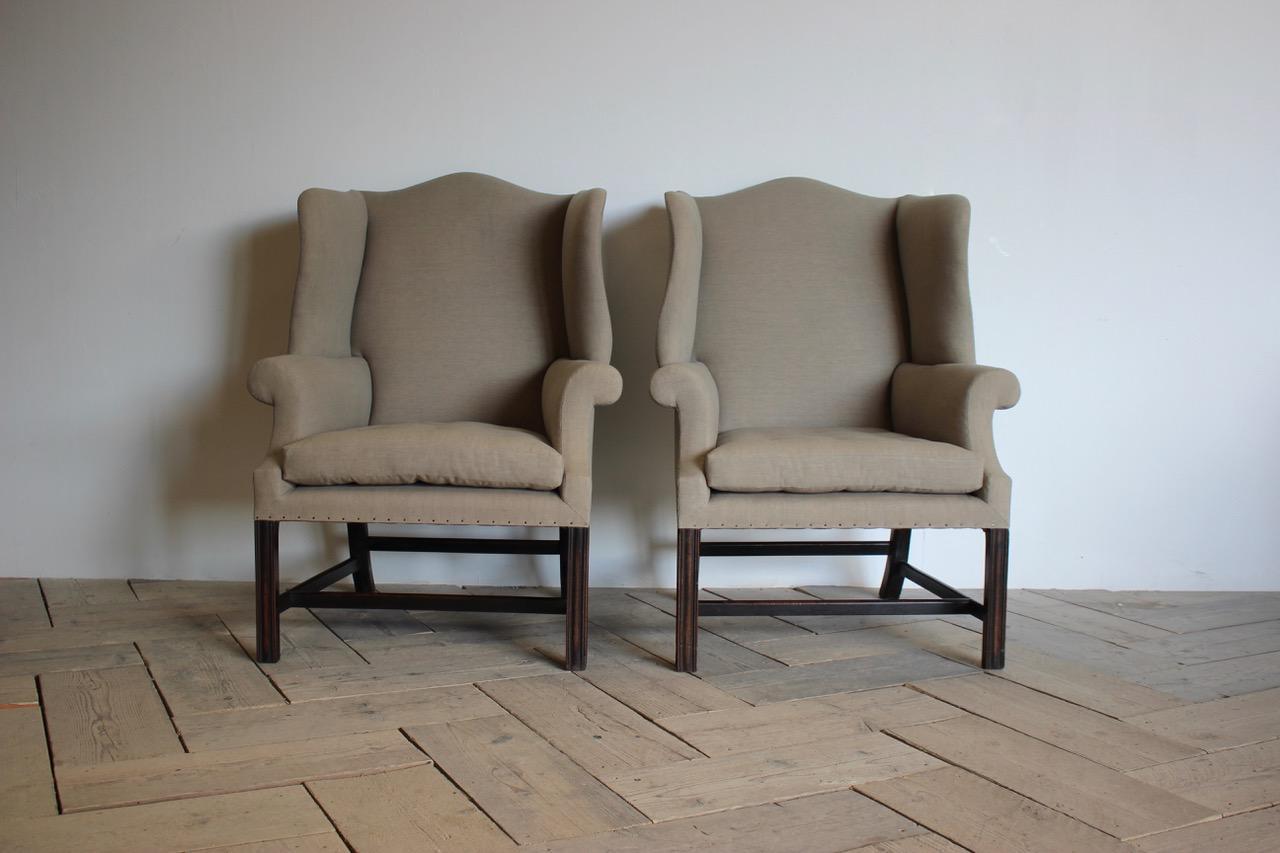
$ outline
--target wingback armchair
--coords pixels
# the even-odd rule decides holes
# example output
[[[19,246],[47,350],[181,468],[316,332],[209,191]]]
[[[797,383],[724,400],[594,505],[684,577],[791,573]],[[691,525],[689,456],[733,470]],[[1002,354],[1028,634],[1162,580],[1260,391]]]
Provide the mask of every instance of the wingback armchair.
[[[279,613],[292,606],[545,612],[566,613],[566,668],[581,669],[586,661],[588,551],[594,406],[615,402],[621,391],[621,375],[609,364],[612,340],[602,272],[601,228],[605,191],[593,188],[571,196],[536,193],[484,175],[454,174],[395,192],[306,190],[298,201],[302,253],[293,305],[288,354],[256,363],[248,381],[253,396],[275,408],[269,454],[254,473],[258,660],[269,663],[280,658]],[[378,550],[560,555],[561,596],[548,598],[378,592],[369,555]],[[345,522],[350,545],[350,558],[281,593],[278,574],[278,527],[281,522]],[[558,537],[518,539],[370,536],[369,523],[438,525],[494,525],[557,528]],[[350,574],[356,591],[325,590]]]
[[[666,194],[673,238],[670,278],[659,321],[657,370],[650,385],[653,398],[677,413],[677,670],[696,670],[697,616],[741,614],[971,614],[983,620],[982,666],[1003,666],[1010,480],[997,459],[992,432],[993,411],[1015,405],[1020,389],[1013,373],[976,364],[967,271],[969,205],[962,196],[872,198],[808,179],[784,178],[718,197],[695,198],[679,191]],[[878,598],[804,601],[698,601],[700,556],[884,554],[886,566]],[[986,533],[985,598],[977,602],[906,562],[913,528],[979,528]],[[702,542],[704,528],[875,528],[891,530],[887,541]],[[938,596],[937,600],[901,600],[905,578]]]

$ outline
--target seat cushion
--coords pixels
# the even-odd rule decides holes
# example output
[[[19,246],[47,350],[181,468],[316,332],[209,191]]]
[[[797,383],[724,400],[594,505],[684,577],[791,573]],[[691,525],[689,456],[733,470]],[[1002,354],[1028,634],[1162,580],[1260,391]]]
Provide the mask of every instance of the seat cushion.
[[[471,422],[380,425],[323,433],[290,443],[283,448],[283,478],[290,483],[309,486],[354,484],[367,485],[427,484],[551,490],[559,487],[563,478],[563,458],[541,435],[521,429]]]
[[[916,438],[879,429],[857,428],[744,428],[721,433],[717,446],[707,455],[705,471],[710,488],[726,492],[885,492],[967,494],[982,487],[984,470],[981,460],[973,453],[955,445]]]

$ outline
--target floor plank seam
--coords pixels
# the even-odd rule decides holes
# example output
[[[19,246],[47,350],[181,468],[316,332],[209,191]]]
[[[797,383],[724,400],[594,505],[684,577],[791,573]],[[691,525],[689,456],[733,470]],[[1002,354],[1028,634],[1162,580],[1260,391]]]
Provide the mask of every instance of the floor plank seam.
[[[335,637],[340,642],[354,653],[358,657],[368,664],[373,665],[370,659],[340,635],[312,609],[306,609],[306,612],[310,614],[327,631]]]
[[[1138,625],[1148,628],[1163,631],[1170,636],[1176,636],[1182,633],[1174,631],[1133,618],[1097,608],[1085,603],[1070,601],[1047,595],[1035,590],[1025,589],[1024,592],[1058,603],[1078,607]],[[1128,648],[1122,644],[1115,643],[1121,647]],[[1009,610],[1014,610],[1011,602]]]
[[[323,804],[316,796],[309,783],[303,782],[301,786],[309,798],[314,802],[330,825],[335,833],[350,853],[357,853],[357,849],[347,837],[337,822]]]
[[[45,742],[46,758],[49,764],[49,770],[54,792],[56,810],[59,815],[63,814],[62,797],[57,776],[54,765],[54,752],[47,717],[47,710],[44,700],[42,678],[38,675],[35,680],[37,700],[41,715],[41,724]]]
[[[143,667],[151,684],[165,709],[169,722],[184,752],[190,754],[192,751],[188,746],[184,737],[176,722],[176,716],[167,697],[161,689],[152,672],[150,663],[142,652],[140,645],[135,641],[134,646],[137,651]]]
[[[445,767],[432,758],[432,766],[481,813],[501,832],[512,841],[513,845],[520,846],[520,842],[497,820],[496,816],[489,811],[477,800],[471,794],[455,777],[451,775]],[[431,758],[430,754],[406,730],[400,729],[401,733],[413,743],[415,747]]]

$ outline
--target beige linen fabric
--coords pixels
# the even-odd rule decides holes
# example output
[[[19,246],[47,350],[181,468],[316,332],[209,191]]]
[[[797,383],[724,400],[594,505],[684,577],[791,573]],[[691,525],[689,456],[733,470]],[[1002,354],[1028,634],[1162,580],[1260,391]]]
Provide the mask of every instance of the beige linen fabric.
[[[363,195],[357,191],[340,192],[322,189],[308,189],[298,199],[300,238],[299,272],[294,294],[290,332],[289,353],[333,357],[351,357],[351,321],[355,295],[362,269],[367,223],[367,211]]]
[[[706,458],[707,482],[712,489],[729,492],[784,492],[801,493],[854,492],[886,492],[962,494],[978,490],[983,483],[983,464],[976,454],[951,444],[912,437],[877,429],[838,427],[806,428],[738,429],[721,434],[717,447]]]
[[[558,360],[548,368],[543,384],[542,399],[546,433],[552,445],[563,456],[564,478],[560,491],[563,499],[581,515],[588,516],[591,503],[592,480],[591,476],[595,406],[615,403],[622,391],[622,378],[619,372],[608,363],[580,360]]]
[[[1011,484],[996,457],[991,428],[993,412],[1017,402],[1017,381],[1009,372],[975,366],[967,267],[969,203],[960,196],[871,198],[807,179],[785,178],[723,196],[696,199],[680,191],[666,194],[672,233],[672,263],[658,330],[658,369],[650,383],[653,399],[676,410],[677,525],[684,528],[925,527],[1007,527]],[[892,472],[873,446],[819,463],[825,441],[801,442],[795,453],[772,465],[734,439],[778,428],[891,431],[901,447],[912,438],[945,444],[927,468],[923,456]],[[850,491],[803,493],[832,488],[895,488],[927,493]]]
[[[422,484],[386,486],[294,486],[283,479],[278,454],[272,454],[254,471],[255,516],[257,520],[407,523],[557,527],[565,526],[588,527],[588,520],[563,501],[557,491],[440,486]]]
[[[540,387],[543,372],[554,359],[568,355],[562,294],[561,257],[568,197],[536,193],[484,175],[450,175],[401,191],[364,194],[369,216],[363,268],[351,329],[352,351],[368,360],[373,380],[372,423],[476,421],[530,429],[541,428]]]
[[[894,237],[895,200],[863,196],[804,179],[782,179],[728,195],[698,199],[702,239],[701,272],[692,360],[706,364],[720,389],[721,430],[750,427],[846,425],[883,428],[888,426],[888,379],[894,368],[908,356],[906,316]]]
[[[305,191],[299,199],[301,252],[288,355],[260,361],[250,376],[253,396],[276,407],[271,454],[255,474],[255,516],[264,520],[397,521],[415,523],[586,526],[589,520],[594,406],[616,401],[622,380],[609,362],[612,340],[603,276],[601,229],[605,192],[596,188],[568,196],[534,192],[485,175],[460,172],[396,192]],[[530,489],[415,484],[296,486],[282,478],[283,447],[319,434],[404,424],[417,438],[460,423],[523,430],[538,447],[532,471],[496,453],[476,480],[475,447],[438,445],[418,459],[415,439],[392,442],[390,457],[373,462],[378,447],[359,449],[342,438],[340,458],[359,465],[335,475],[418,480],[443,476],[463,482],[525,483]],[[328,439],[292,451],[324,448],[310,470],[292,473],[319,482],[334,475]],[[551,473],[550,458],[558,459],[559,473]]]
[[[1008,370],[969,364],[923,365],[903,364],[895,372],[892,383],[892,407],[894,427],[900,432],[931,440],[948,442],[973,451],[984,463],[984,484],[976,492],[1005,522],[999,526],[1007,526],[1011,501],[1011,480],[999,463],[994,443],[993,416],[995,411],[1013,407],[1019,399],[1020,387],[1017,378]]]
[[[262,359],[252,369],[249,381],[250,393],[260,401],[274,407],[274,422],[270,446],[272,450],[313,434],[367,425],[371,403],[371,384],[368,365],[363,359],[352,357],[341,358],[291,354]]]
[[[471,422],[457,422],[438,424],[402,424],[378,425],[318,434],[283,446],[283,478],[292,484],[313,486],[355,484],[370,485],[425,484],[549,490],[559,487],[564,476],[561,455],[540,436],[525,430]]]

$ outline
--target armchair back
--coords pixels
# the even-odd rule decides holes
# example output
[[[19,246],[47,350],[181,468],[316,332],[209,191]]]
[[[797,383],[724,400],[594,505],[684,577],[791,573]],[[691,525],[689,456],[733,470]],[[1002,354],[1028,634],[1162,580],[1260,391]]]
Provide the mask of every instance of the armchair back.
[[[874,198],[804,178],[783,178],[722,196],[693,198],[681,193],[669,194],[675,251],[667,298],[660,323],[659,362],[700,361],[706,365],[718,386],[721,432],[743,427],[890,427],[889,386],[894,370],[903,362],[973,361],[967,278],[968,206],[960,196]]]

